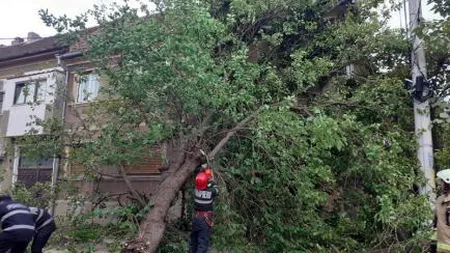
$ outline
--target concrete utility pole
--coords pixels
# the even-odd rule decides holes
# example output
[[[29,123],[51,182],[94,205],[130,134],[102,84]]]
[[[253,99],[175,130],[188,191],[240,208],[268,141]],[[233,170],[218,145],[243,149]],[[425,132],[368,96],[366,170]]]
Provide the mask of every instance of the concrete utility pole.
[[[432,139],[430,109],[429,97],[430,91],[427,83],[425,54],[422,41],[417,35],[415,30],[422,20],[421,9],[421,0],[409,0],[409,6],[410,38],[412,42],[411,63],[412,65],[411,72],[414,91],[414,106],[415,130],[419,146],[417,154],[420,161],[421,169],[423,171],[427,181],[427,184],[420,189],[421,194],[428,194],[430,201],[434,202],[436,197],[434,192],[435,186],[435,173],[433,167],[433,144]]]

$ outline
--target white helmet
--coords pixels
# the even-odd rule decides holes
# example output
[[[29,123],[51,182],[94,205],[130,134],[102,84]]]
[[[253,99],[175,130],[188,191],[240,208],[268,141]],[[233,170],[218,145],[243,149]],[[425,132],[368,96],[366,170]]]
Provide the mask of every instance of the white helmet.
[[[450,169],[447,169],[439,171],[436,175],[445,182],[445,183],[450,184]]]

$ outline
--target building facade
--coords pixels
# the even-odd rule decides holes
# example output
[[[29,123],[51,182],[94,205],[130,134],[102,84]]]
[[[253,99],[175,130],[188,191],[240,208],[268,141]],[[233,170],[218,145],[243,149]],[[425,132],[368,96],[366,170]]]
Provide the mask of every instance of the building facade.
[[[20,148],[15,142],[16,138],[32,133],[43,134],[43,129],[38,123],[50,117],[61,117],[63,108],[57,91],[64,82],[64,74],[55,56],[64,52],[66,48],[58,44],[56,38],[42,38],[31,32],[26,41],[18,38],[9,46],[0,46],[0,126],[1,152],[3,172],[3,180],[1,184],[1,190],[8,190],[13,185],[19,182],[29,185],[39,182],[52,181],[52,176],[58,168],[53,157],[42,159],[30,159],[21,154]]]
[[[45,131],[38,123],[50,118],[60,118],[64,121],[68,131],[73,129],[81,120],[80,116],[88,109],[90,104],[95,102],[101,94],[102,78],[93,71],[94,67],[83,57],[83,49],[78,42],[70,46],[61,45],[56,37],[42,38],[31,32],[29,37],[25,40],[17,39],[9,46],[0,46],[0,158],[3,170],[3,180],[0,185],[1,191],[6,191],[18,183],[30,186],[38,182],[50,182],[57,185],[58,179],[69,178],[74,178],[75,185],[83,192],[93,191],[94,187],[93,183],[84,180],[85,168],[68,162],[55,156],[40,159],[34,158],[28,158],[20,152],[20,146],[16,140],[20,137],[31,133],[37,135],[46,135]],[[154,155],[156,150],[149,151],[149,156],[144,158],[140,164],[125,169],[132,186],[139,192],[150,193],[155,189],[160,179],[161,156]],[[112,168],[103,168],[109,171],[111,176],[105,176],[96,186],[96,190],[106,194],[126,194],[129,189],[121,176]],[[70,156],[71,143],[67,143],[66,153]]]

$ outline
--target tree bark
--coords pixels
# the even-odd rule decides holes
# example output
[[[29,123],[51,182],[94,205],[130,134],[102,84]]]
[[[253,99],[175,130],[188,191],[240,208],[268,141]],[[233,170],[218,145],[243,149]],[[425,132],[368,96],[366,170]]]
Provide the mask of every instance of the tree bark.
[[[139,236],[133,241],[126,245],[122,252],[125,253],[152,253],[156,252],[163,237],[166,226],[165,221],[166,216],[172,201],[180,190],[185,182],[200,164],[200,162],[193,158],[190,158],[185,161],[178,170],[175,171],[161,182],[157,190],[151,199],[151,210],[149,214],[142,223]]]
[[[174,160],[168,171],[168,174],[159,185],[150,202],[151,209],[149,214],[141,224],[140,232],[138,237],[125,246],[121,253],[156,253],[160,242],[162,241],[166,227],[165,219],[171,203],[181,189],[188,178],[200,164],[200,154],[188,158],[185,153],[186,141],[180,140],[179,147],[175,149],[179,152],[174,154]],[[240,122],[225,135],[207,156],[212,160],[220,152],[234,134],[247,124],[258,114],[260,110],[257,111],[247,117]]]

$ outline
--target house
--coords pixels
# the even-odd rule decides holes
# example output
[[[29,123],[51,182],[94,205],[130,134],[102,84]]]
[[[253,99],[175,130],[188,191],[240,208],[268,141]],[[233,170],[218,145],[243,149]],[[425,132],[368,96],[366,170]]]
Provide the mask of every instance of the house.
[[[78,42],[69,46],[61,45],[56,37],[42,38],[31,32],[26,40],[17,38],[8,46],[0,46],[0,139],[0,156],[4,171],[4,179],[0,185],[1,190],[7,190],[19,182],[29,186],[37,182],[48,182],[57,183],[58,179],[69,178],[74,178],[74,184],[84,193],[92,192],[94,188],[101,193],[113,195],[126,194],[129,190],[126,183],[118,173],[111,173],[103,178],[97,185],[84,179],[85,168],[54,156],[43,159],[34,159],[28,158],[21,154],[17,139],[31,132],[38,135],[45,136],[45,130],[35,123],[54,117],[64,120],[67,131],[72,131],[74,126],[81,122],[80,118],[91,103],[95,103],[101,93],[102,77],[94,72],[94,66],[87,61],[83,54],[85,44]],[[149,155],[139,164],[125,168],[131,185],[139,192],[151,193],[156,187],[160,180],[161,157]],[[63,213],[68,204],[61,200],[56,208],[56,213]],[[70,157],[71,143],[67,143],[66,152]],[[114,168],[104,168],[113,172]]]
[[[15,142],[16,138],[25,135],[32,130],[39,134],[43,134],[43,129],[35,123],[50,117],[61,117],[63,107],[57,92],[64,79],[64,74],[57,61],[55,56],[64,52],[67,48],[60,45],[55,37],[41,38],[36,33],[29,33],[27,39],[16,38],[9,46],[0,47],[0,129],[2,166],[4,169],[3,180],[0,186],[1,190],[9,189],[13,185],[19,182],[29,185],[39,182],[53,181],[58,166],[54,157],[39,160],[35,159],[29,159],[20,153],[20,148]],[[5,153],[7,147],[11,147],[11,151],[6,158]]]
[[[86,48],[85,43],[79,42],[70,46],[68,51],[64,54],[59,56],[60,62],[66,73],[67,87],[65,110],[65,118],[66,126],[71,127],[70,131],[76,131],[77,127],[81,123],[83,116],[91,103],[95,103],[101,94],[101,89],[103,81],[102,77],[95,72],[95,67],[84,57],[83,53]],[[136,191],[143,193],[150,193],[155,190],[160,180],[160,169],[162,166],[162,160],[155,149],[137,165],[125,167],[126,172],[131,184]],[[105,168],[101,169],[107,171],[100,182],[95,186],[100,193],[114,195],[118,195],[128,193],[129,189],[123,178],[119,175],[119,171],[115,167]],[[67,177],[77,177],[80,179],[77,184],[82,191],[87,192],[94,190],[94,183],[82,180],[86,168],[75,164],[66,163],[63,170]],[[70,157],[70,148],[66,149]]]

